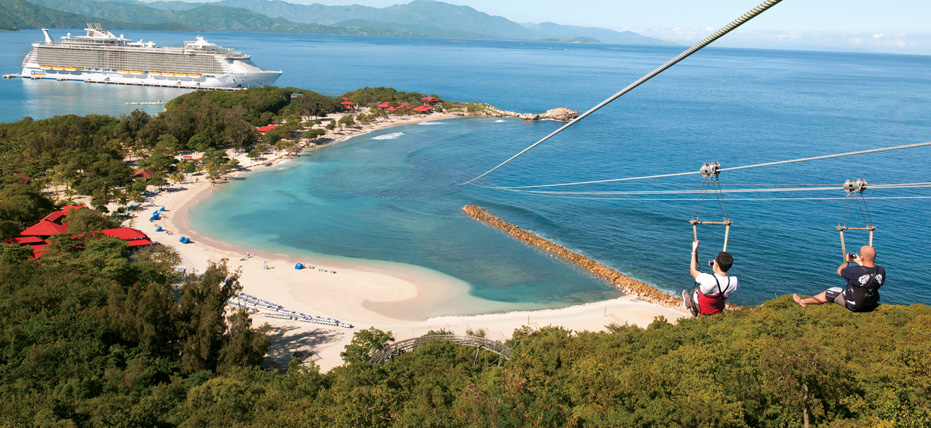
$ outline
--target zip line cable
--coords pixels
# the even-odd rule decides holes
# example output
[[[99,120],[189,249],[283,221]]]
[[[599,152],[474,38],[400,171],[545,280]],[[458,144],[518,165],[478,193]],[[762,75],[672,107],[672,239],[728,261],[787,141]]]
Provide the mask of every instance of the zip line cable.
[[[540,191],[509,188],[497,188],[501,190],[543,196],[571,195],[580,196],[608,195],[623,196],[654,195],[702,194],[699,202],[704,200],[705,189],[703,183],[703,188],[699,190],[639,190],[617,191]],[[769,188],[748,188],[726,189],[719,187],[719,192],[723,194],[744,193],[796,192],[811,191],[831,191],[842,190],[843,187],[832,186],[828,187],[801,187],[789,188],[785,187]],[[870,189],[900,189],[927,188],[931,187],[931,182],[918,182],[914,183],[902,183],[870,185]]]
[[[530,150],[608,104],[669,68],[694,53],[755,17],[783,0],[766,0],[758,6],[715,32],[659,67],[584,113],[530,146],[486,172],[462,184],[470,184],[510,162]]]
[[[721,171],[729,171],[802,162],[874,153],[897,150],[931,146],[931,141],[925,142],[857,151],[803,158],[726,168],[719,169]],[[598,184],[614,182],[640,180],[700,174],[700,170],[680,173],[662,174],[647,176],[610,179],[551,184],[519,186],[492,186],[491,188],[508,190],[515,189],[524,189],[569,186],[591,184]]]
[[[546,195],[549,197],[565,199],[586,200],[634,201],[683,201],[690,202],[694,201],[693,199],[679,198],[649,198],[627,197],[596,197],[576,196]],[[845,197],[774,197],[772,198],[729,198],[728,201],[812,201],[835,200],[845,200]],[[898,196],[878,197],[872,196],[870,200],[895,200],[918,199],[931,199],[931,196]]]

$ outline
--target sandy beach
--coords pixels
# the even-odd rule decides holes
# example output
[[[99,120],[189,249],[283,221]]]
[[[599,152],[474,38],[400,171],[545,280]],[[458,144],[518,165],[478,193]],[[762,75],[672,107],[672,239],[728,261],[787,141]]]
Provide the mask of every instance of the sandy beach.
[[[148,234],[153,240],[176,249],[187,272],[203,272],[211,262],[227,259],[231,268],[240,269],[243,292],[282,305],[289,310],[336,319],[354,325],[353,329],[252,315],[255,326],[267,323],[273,327],[269,361],[273,364],[287,364],[293,353],[300,352],[326,371],[343,363],[339,355],[351,340],[354,332],[371,327],[392,332],[397,341],[422,335],[431,330],[445,329],[456,334],[484,330],[487,338],[503,341],[511,337],[514,330],[523,327],[561,326],[576,331],[598,331],[613,323],[646,326],[658,316],[674,321],[689,314],[684,308],[668,307],[627,297],[558,309],[425,318],[425,309],[454,298],[458,305],[483,308],[483,312],[503,310],[506,306],[468,296],[469,285],[457,279],[428,269],[395,263],[333,258],[314,260],[259,252],[249,257],[253,249],[240,248],[199,235],[187,221],[187,212],[223,183],[212,184],[201,176],[167,187],[150,199],[135,215],[132,226]],[[447,120],[458,116],[437,113],[375,123],[327,135],[336,144],[353,136],[383,128],[426,121]],[[287,157],[252,160],[239,155],[244,174],[288,161]],[[161,221],[150,222],[148,218],[152,211],[165,206]],[[182,235],[191,238],[189,245],[178,242]],[[295,269],[295,263],[302,263],[314,268]],[[165,231],[155,232],[160,225]]]

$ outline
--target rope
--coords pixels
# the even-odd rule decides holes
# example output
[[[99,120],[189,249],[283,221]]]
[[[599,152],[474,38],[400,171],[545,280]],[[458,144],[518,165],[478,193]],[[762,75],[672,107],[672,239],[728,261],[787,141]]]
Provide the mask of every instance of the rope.
[[[772,162],[749,165],[727,168],[723,168],[719,171],[732,171],[736,170],[793,163],[850,156],[913,148],[931,146],[931,141],[926,142],[872,149],[834,154],[789,160]],[[538,188],[555,187],[616,182],[627,181],[680,176],[700,174],[699,170],[688,172],[666,174],[662,174],[647,176],[623,178],[553,184],[520,186],[500,187],[496,187],[499,189],[521,189]]]
[[[601,108],[659,74],[677,63],[750,20],[781,1],[782,0],[766,0],[758,6],[725,26],[646,75],[642,77],[622,90],[600,103],[545,137],[486,172],[462,184],[469,184],[501,167],[583,119]]]

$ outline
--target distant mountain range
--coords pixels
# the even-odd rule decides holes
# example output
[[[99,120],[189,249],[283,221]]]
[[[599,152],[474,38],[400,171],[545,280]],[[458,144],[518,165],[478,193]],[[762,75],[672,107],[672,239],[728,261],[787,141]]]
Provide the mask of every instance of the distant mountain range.
[[[217,31],[286,32],[293,33],[367,35],[516,40],[540,40],[574,42],[650,45],[672,45],[667,42],[628,31],[620,32],[601,28],[570,26],[548,23],[523,25],[498,16],[492,16],[467,6],[460,6],[432,0],[416,0],[410,3],[381,8],[356,5],[346,6],[305,5],[276,0],[226,0],[210,3],[189,3],[177,1],[161,1],[146,3],[135,0],[118,0],[104,1],[82,0],[0,0],[0,29],[51,27],[83,27],[85,22],[99,22],[112,28]]]

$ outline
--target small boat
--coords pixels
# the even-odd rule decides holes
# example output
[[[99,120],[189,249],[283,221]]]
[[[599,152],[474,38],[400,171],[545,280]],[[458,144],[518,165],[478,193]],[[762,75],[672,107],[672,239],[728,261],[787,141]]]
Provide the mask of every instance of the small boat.
[[[186,77],[189,75],[186,73],[175,73],[175,76],[178,77]]]
[[[162,73],[157,71],[153,71],[148,73],[150,74],[148,75],[158,76],[162,75]]]
[[[176,74],[172,72],[163,72],[162,75],[167,76],[173,76]]]
[[[143,71],[139,70],[133,70],[129,72],[132,74],[143,74]]]
[[[40,66],[40,68],[44,70],[51,69],[53,68],[50,66],[42,65],[44,66]]]
[[[193,73],[189,73],[188,75],[189,77],[198,78],[202,77],[202,75],[200,74]]]
[[[77,68],[75,67],[64,67],[64,70],[69,71],[77,71]]]
[[[125,73],[130,73],[130,71],[128,70],[119,69],[121,70],[117,70],[117,72],[122,74]]]
[[[55,70],[62,70],[65,68],[61,66],[53,66],[52,69]]]

